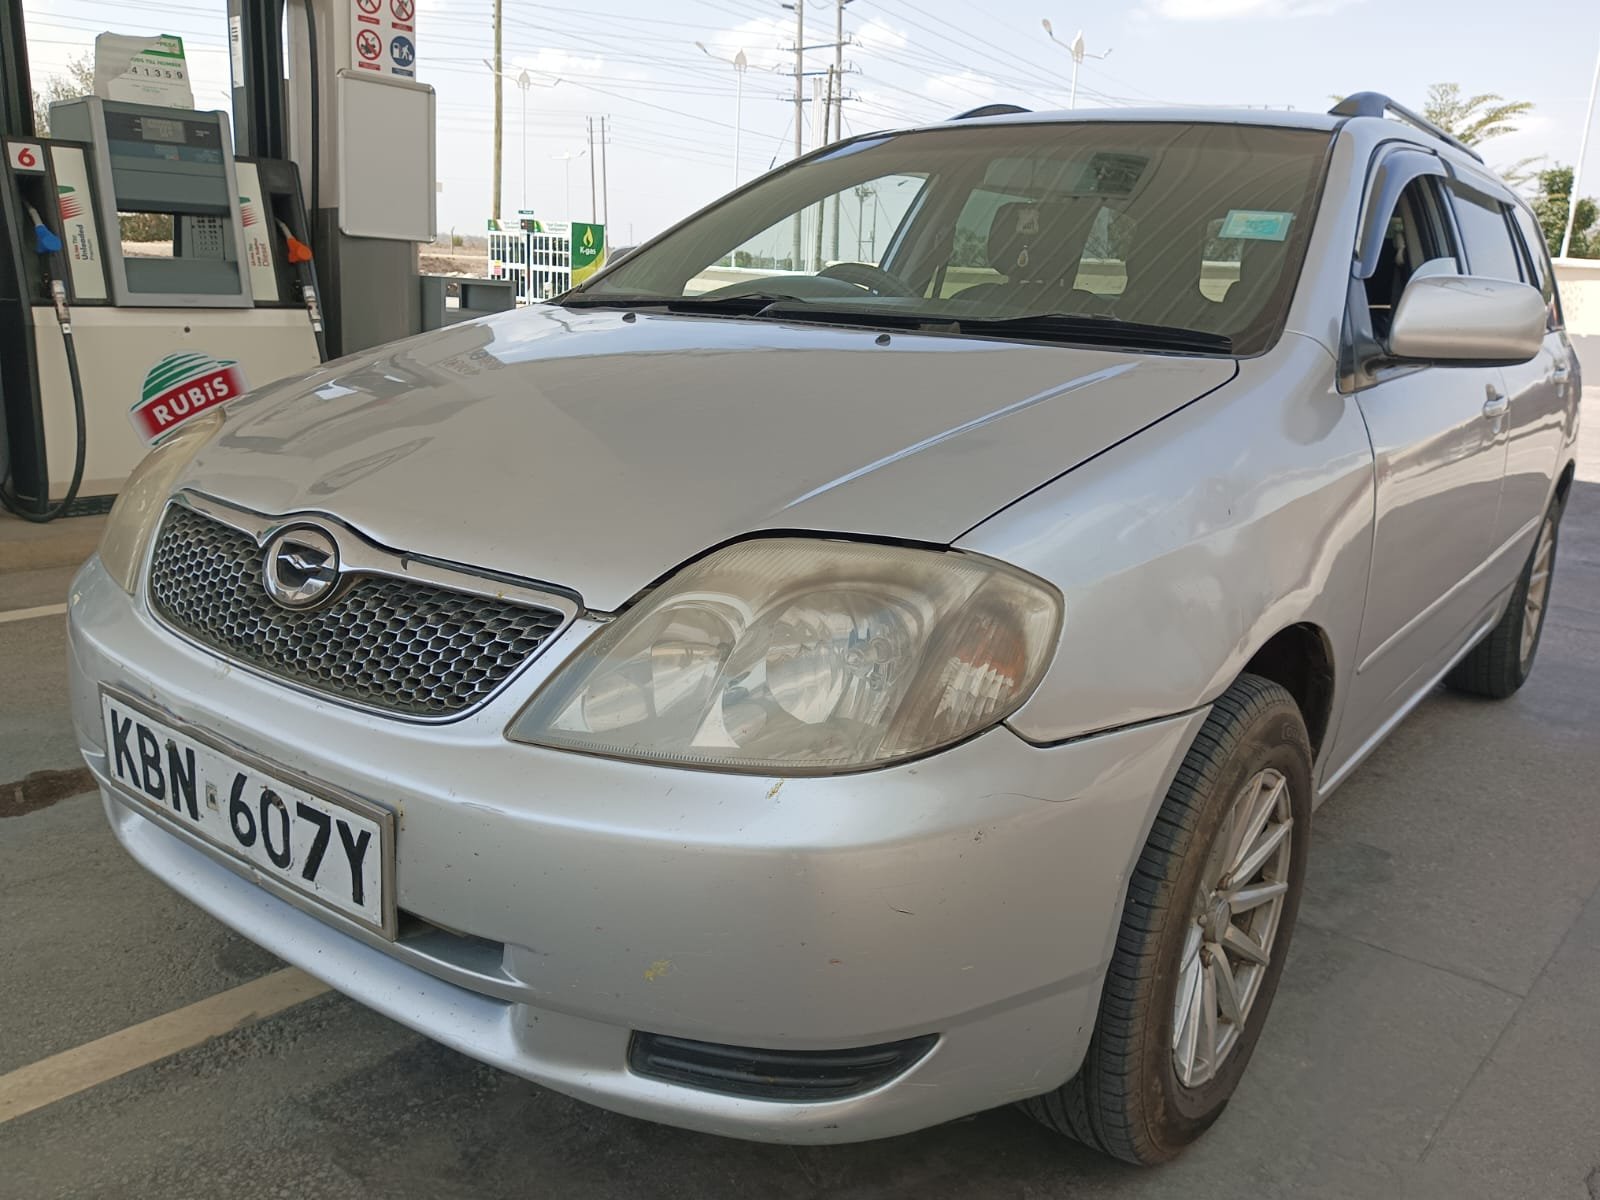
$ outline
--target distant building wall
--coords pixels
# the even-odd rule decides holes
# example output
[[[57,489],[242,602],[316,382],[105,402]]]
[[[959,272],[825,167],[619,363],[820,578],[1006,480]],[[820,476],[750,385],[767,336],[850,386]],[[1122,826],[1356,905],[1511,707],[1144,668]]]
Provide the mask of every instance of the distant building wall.
[[[1568,259],[1556,260],[1555,269],[1567,329],[1572,336],[1600,337],[1600,259]]]

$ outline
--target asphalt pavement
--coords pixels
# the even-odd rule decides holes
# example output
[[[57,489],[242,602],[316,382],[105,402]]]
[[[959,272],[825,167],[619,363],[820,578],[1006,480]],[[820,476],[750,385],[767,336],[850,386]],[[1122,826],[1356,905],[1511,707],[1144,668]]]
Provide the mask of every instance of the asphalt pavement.
[[[1271,1019],[1235,1101],[1207,1137],[1173,1165],[1139,1172],[1051,1135],[1015,1110],[1000,1110],[888,1142],[832,1148],[775,1148],[686,1133],[596,1110],[459,1056],[331,992],[291,1006],[159,1060],[10,1119],[0,1112],[0,1198],[89,1197],[380,1197],[989,1198],[1186,1196],[1600,1198],[1600,387],[1588,387],[1582,464],[1564,526],[1549,619],[1532,681],[1512,700],[1497,704],[1436,692],[1317,814],[1306,903]],[[282,965],[165,889],[120,852],[79,776],[39,776],[77,766],[66,715],[64,619],[57,613],[6,620],[5,615],[61,602],[69,569],[0,572],[0,1084],[29,1065],[142,1024],[273,975]]]

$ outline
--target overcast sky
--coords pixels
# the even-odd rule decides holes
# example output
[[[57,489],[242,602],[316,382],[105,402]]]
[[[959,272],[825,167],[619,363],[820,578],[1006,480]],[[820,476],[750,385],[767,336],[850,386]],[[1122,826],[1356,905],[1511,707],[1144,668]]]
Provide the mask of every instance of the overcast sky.
[[[1081,68],[1079,106],[1212,102],[1324,110],[1331,94],[1376,88],[1420,108],[1429,82],[1447,81],[1536,103],[1520,131],[1485,147],[1491,165],[1539,154],[1568,164],[1576,158],[1587,91],[1600,41],[1600,2],[1559,0],[1521,7],[1480,0],[1143,0],[1088,6],[1045,0],[855,0],[846,7],[847,134],[945,116],[988,100],[1009,100],[1034,108],[1066,107],[1072,60],[1039,25],[1047,17],[1065,41],[1082,26],[1090,53],[1111,53]],[[586,148],[585,117],[607,115],[611,243],[639,241],[715,197],[734,181],[735,72],[694,47],[699,40],[726,57],[747,51],[740,174],[747,179],[793,153],[792,80],[769,69],[792,70],[794,15],[775,0],[576,0],[568,4],[504,0],[507,70],[527,68],[542,85],[529,90],[526,164],[528,205],[547,217],[589,217],[590,177]],[[491,0],[418,0],[419,79],[438,89],[441,228],[480,232],[490,208],[491,82],[481,60],[491,52]],[[91,45],[95,32],[175,33],[186,38],[201,107],[228,105],[224,0],[25,0],[36,85]],[[507,84],[503,199],[507,213],[522,205],[523,149],[521,93]],[[808,0],[806,44],[833,41],[834,0]],[[1600,193],[1600,136],[1591,144],[1585,192]],[[807,53],[808,70],[832,62],[832,49]],[[813,144],[812,107],[803,114],[807,145]],[[1517,29],[1510,20],[1536,14],[1537,24]]]

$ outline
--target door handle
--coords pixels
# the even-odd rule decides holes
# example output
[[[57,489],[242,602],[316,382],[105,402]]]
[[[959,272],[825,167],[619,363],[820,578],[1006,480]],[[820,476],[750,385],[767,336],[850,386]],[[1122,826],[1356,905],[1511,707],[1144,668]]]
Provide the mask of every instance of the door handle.
[[[1505,415],[1509,408],[1509,399],[1507,395],[1496,390],[1492,384],[1486,388],[1487,398],[1482,408],[1482,414],[1485,419],[1497,420]]]
[[[1564,383],[1569,379],[1571,372],[1571,364],[1564,360],[1558,360],[1555,365],[1552,371],[1552,379],[1558,383]]]

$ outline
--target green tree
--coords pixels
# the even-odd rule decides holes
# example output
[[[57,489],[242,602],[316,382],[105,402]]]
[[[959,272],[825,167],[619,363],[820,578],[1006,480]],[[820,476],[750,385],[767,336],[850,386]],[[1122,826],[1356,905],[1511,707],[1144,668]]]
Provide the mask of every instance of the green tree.
[[[1430,84],[1422,110],[1425,118],[1468,146],[1477,147],[1482,143],[1516,131],[1518,119],[1532,112],[1534,105],[1529,101],[1508,101],[1496,92],[1464,95],[1459,85],[1451,82]],[[1497,173],[1511,185],[1518,186],[1529,181],[1533,174],[1530,168],[1540,160],[1537,156],[1496,167]]]
[[[1532,101],[1507,101],[1496,93],[1486,93],[1464,96],[1456,83],[1436,83],[1430,85],[1423,112],[1428,119],[1467,145],[1474,146],[1517,130],[1516,121],[1533,110]],[[1513,186],[1521,186],[1533,177],[1532,167],[1540,161],[1540,157],[1529,157],[1496,167],[1498,174]]]
[[[1558,255],[1566,223],[1574,175],[1573,167],[1556,166],[1538,173],[1538,193],[1531,203],[1552,256]],[[1576,207],[1569,253],[1573,258],[1600,258],[1600,230],[1596,227],[1600,219],[1600,206],[1593,197],[1581,198]]]
[[[91,55],[85,53],[69,60],[64,73],[50,77],[42,93],[38,88],[33,91],[34,128],[39,136],[49,136],[49,106],[52,102],[76,98],[93,93],[94,87],[94,68]]]

